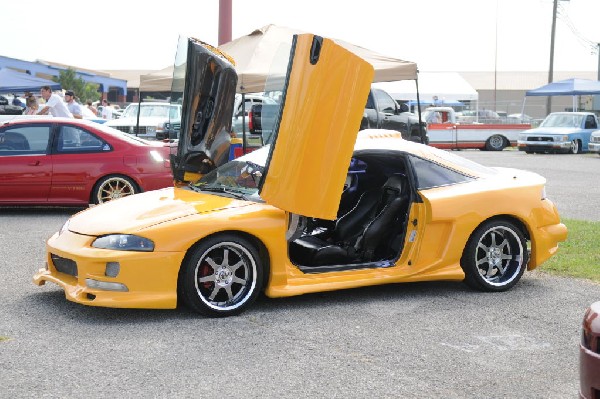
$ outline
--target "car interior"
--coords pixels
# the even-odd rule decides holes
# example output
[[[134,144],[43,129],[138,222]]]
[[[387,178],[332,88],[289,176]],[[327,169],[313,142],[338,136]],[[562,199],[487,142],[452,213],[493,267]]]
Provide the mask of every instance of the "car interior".
[[[394,264],[395,260],[399,258],[403,246],[411,200],[410,181],[407,174],[406,160],[395,153],[377,151],[356,153],[350,165],[336,220],[307,219],[304,228],[298,237],[289,242],[289,259],[305,272],[317,272],[363,268],[386,267]]]

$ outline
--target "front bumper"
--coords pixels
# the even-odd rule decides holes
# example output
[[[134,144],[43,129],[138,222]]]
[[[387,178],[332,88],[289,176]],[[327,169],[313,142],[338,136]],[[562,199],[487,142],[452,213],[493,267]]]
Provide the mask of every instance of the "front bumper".
[[[39,269],[33,278],[33,283],[40,286],[49,281],[62,287],[68,300],[85,305],[120,308],[144,308],[169,309],[177,307],[177,276],[185,254],[177,252],[144,252],[118,251],[92,248],[91,244],[95,238],[67,231],[61,234],[55,233],[46,244],[47,252],[46,267]],[[120,272],[114,277],[110,277],[108,271],[108,263],[113,264],[118,263]],[[70,265],[69,267],[55,265],[57,256]]]
[[[588,144],[588,148],[589,152],[595,153],[599,153],[600,155],[600,142],[591,142]]]
[[[569,151],[571,145],[571,141],[565,141],[529,140],[531,141],[517,140],[517,146],[519,151]]]

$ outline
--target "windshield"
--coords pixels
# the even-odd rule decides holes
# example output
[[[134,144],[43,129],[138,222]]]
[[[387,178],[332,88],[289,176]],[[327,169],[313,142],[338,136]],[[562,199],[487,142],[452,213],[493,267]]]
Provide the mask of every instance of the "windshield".
[[[547,116],[545,120],[541,123],[540,127],[575,127],[577,128],[581,126],[584,117],[583,115],[566,113],[554,113]]]
[[[173,119],[179,119],[179,110],[177,106],[173,106],[169,104],[143,104],[142,102],[139,117],[157,117]],[[122,118],[136,118],[138,113],[138,104],[130,104],[123,113]]]
[[[257,201],[263,201],[258,194],[258,186],[263,175],[264,167],[269,152],[270,146],[265,146],[259,149],[227,163],[201,177],[197,182],[189,184],[191,188],[197,191],[204,191],[232,196],[243,199]]]

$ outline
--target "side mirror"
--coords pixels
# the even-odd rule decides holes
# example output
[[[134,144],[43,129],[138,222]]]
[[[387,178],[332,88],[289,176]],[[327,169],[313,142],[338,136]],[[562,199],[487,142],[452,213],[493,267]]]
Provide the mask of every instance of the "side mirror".
[[[399,109],[398,113],[408,112],[409,110],[409,108],[407,104],[405,103],[401,103],[399,107]]]

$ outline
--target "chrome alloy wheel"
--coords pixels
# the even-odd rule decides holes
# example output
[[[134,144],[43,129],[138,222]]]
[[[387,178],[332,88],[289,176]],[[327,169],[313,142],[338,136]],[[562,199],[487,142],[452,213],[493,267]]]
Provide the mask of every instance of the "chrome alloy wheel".
[[[194,270],[196,292],[200,300],[209,308],[219,311],[229,311],[244,305],[253,294],[257,283],[257,269],[256,262],[251,252],[243,246],[234,242],[227,241],[218,243],[206,249],[199,259]]]
[[[510,227],[501,225],[497,225],[487,230],[480,236],[475,253],[475,259],[477,268],[480,275],[487,284],[498,287],[509,285],[513,280],[521,275],[523,267],[525,267],[525,260],[524,251],[526,250],[518,233]]]

